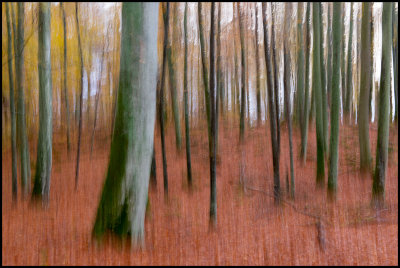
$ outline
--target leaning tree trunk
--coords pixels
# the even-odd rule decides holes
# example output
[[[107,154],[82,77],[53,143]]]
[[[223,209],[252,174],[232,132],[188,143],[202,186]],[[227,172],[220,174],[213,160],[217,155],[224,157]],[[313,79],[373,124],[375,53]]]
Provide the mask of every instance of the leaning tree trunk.
[[[80,147],[81,140],[82,126],[82,122],[83,90],[83,56],[81,44],[79,25],[78,12],[78,3],[74,3],[76,4],[76,14],[75,14],[78,39],[79,56],[80,60],[80,91],[79,112],[79,126],[78,135],[77,154],[76,163],[75,184],[75,190],[77,189],[79,174],[79,169]]]
[[[331,122],[330,144],[329,153],[329,161],[328,184],[328,194],[332,201],[336,199],[337,184],[338,162],[339,153],[338,152],[339,146],[339,141],[340,97],[340,42],[342,34],[342,25],[340,22],[341,12],[340,3],[335,1],[333,8],[332,31],[333,39],[332,48],[333,52],[332,81],[332,88],[331,95],[332,93],[331,106],[331,116],[330,114]]]
[[[51,34],[50,23],[51,19],[50,6],[50,2],[40,2],[38,7],[39,11],[38,18],[39,19],[38,36],[39,41],[38,46],[38,61],[39,83],[39,136],[37,150],[37,158],[36,171],[32,195],[32,200],[41,199],[47,205],[49,201],[50,185],[52,162],[52,90],[51,67]]]
[[[346,83],[346,94],[344,110],[344,115],[349,124],[350,123],[350,117],[352,101],[353,96],[352,87],[353,80],[352,73],[352,49],[353,17],[353,3],[351,3],[350,16],[350,26],[349,33],[348,52],[347,69],[346,76],[347,74]]]
[[[184,95],[185,117],[185,127],[186,147],[187,169],[187,177],[189,186],[192,186],[192,178],[191,165],[190,144],[190,137],[189,118],[188,99],[188,95],[187,62],[188,55],[187,51],[188,49],[187,32],[187,3],[185,3],[184,20],[184,39],[185,43],[184,54]]]
[[[146,205],[147,201],[151,159],[153,148],[156,96],[157,49],[158,3],[122,3],[122,10],[121,50],[120,65],[120,76],[114,134],[112,140],[110,158],[107,174],[101,197],[93,230],[93,235],[100,238],[108,228],[121,236],[130,235],[132,245],[144,245],[144,224]]]
[[[17,105],[17,128],[19,144],[20,153],[21,169],[21,183],[23,190],[23,196],[26,197],[30,191],[31,186],[30,161],[29,147],[26,129],[25,103],[24,80],[25,80],[24,75],[24,3],[19,2],[17,8],[18,14],[17,39],[16,41],[17,45],[15,65],[16,73],[16,83],[18,100]]]
[[[317,154],[317,172],[316,181],[318,186],[324,186],[324,145],[323,126],[322,103],[322,96],[321,77],[320,66],[321,68],[320,53],[320,38],[319,23],[320,25],[319,17],[320,7],[318,3],[313,3],[313,38],[314,42],[313,53],[313,71],[312,75],[313,79],[312,85],[315,96],[316,120],[316,132]]]
[[[311,40],[310,25],[310,4],[308,1],[307,5],[306,16],[306,51],[305,58],[306,62],[305,79],[305,92],[303,114],[302,116],[304,120],[304,124],[302,125],[301,134],[301,147],[300,156],[302,160],[303,166],[306,162],[307,148],[308,135],[309,111],[309,83],[310,61],[310,52],[311,48],[310,44]]]
[[[266,67],[267,79],[268,104],[270,116],[270,124],[272,152],[273,158],[274,182],[274,200],[275,204],[278,204],[280,200],[280,191],[279,168],[279,151],[277,139],[277,133],[276,129],[277,125],[275,113],[276,112],[274,100],[274,93],[272,83],[272,77],[271,70],[272,72],[270,52],[268,38],[268,30],[266,16],[266,4],[264,1],[262,4],[263,27],[264,35],[264,47]]]
[[[290,63],[290,54],[288,42],[289,38],[290,22],[290,16],[292,9],[291,3],[287,3],[285,9],[285,23],[284,30],[285,28],[284,41],[284,97],[286,109],[286,115],[288,127],[289,135],[289,140],[290,162],[290,173],[291,177],[290,182],[290,195],[292,199],[294,199],[295,193],[295,187],[294,180],[295,182],[294,173],[293,155],[292,136],[292,125],[291,121],[290,100],[290,72],[291,68]]]
[[[61,1],[60,3],[60,7],[62,11],[63,25],[63,30],[64,38],[63,42],[64,46],[64,62],[63,60],[64,66],[64,79],[63,83],[65,100],[66,110],[67,130],[67,150],[69,154],[70,148],[70,118],[68,97],[67,84],[67,39],[66,30],[67,32],[66,23],[66,19],[65,10],[63,5]]]
[[[14,83],[12,63],[12,42],[10,16],[9,7],[10,3],[5,3],[6,7],[7,32],[8,45],[7,49],[8,71],[9,75],[10,97],[10,105],[11,127],[11,134],[12,168],[12,201],[15,202],[17,201],[17,191],[18,193],[17,184],[17,160],[16,137],[16,122],[15,115],[14,92]]]
[[[361,73],[360,90],[359,110],[358,117],[359,142],[360,148],[360,169],[363,173],[370,170],[372,158],[371,157],[369,142],[369,98],[371,83],[370,75],[371,71],[371,59],[370,55],[371,45],[370,18],[371,19],[370,7],[370,3],[366,2],[362,4],[362,21],[361,44],[361,66],[363,66],[363,69]]]
[[[392,33],[391,29],[392,13],[392,4],[388,2],[383,3],[382,20],[382,59],[381,76],[379,98],[379,108],[378,129],[378,133],[376,155],[376,166],[373,180],[372,195],[372,200],[374,205],[380,207],[384,204],[386,170],[388,157],[389,124],[389,111],[390,71]]]

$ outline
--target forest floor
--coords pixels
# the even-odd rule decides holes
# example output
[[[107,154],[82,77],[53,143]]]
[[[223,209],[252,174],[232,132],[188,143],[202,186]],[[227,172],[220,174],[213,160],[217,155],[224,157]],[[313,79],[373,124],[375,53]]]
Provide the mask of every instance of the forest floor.
[[[377,212],[370,207],[372,177],[362,177],[358,171],[359,163],[358,126],[340,126],[339,170],[337,203],[332,204],[327,201],[326,186],[328,171],[326,167],[325,188],[316,189],[316,140],[314,126],[309,129],[308,149],[306,165],[302,166],[299,159],[300,135],[298,128],[294,127],[295,201],[290,200],[286,190],[286,176],[289,170],[289,150],[286,124],[282,124],[280,178],[284,200],[295,206],[297,210],[285,203],[277,207],[271,197],[273,186],[272,156],[269,123],[246,130],[244,159],[245,165],[245,179],[239,184],[239,167],[240,155],[238,143],[239,128],[228,121],[220,122],[219,156],[217,170],[217,228],[213,231],[208,230],[209,213],[210,177],[206,127],[202,126],[191,130],[193,189],[189,191],[186,176],[186,156],[183,138],[182,150],[179,154],[175,147],[175,135],[172,123],[168,126],[166,140],[169,186],[168,200],[164,199],[160,137],[156,130],[157,187],[149,190],[150,205],[145,222],[145,249],[132,249],[128,243],[122,244],[114,236],[107,236],[100,246],[92,240],[91,234],[108,163],[110,138],[104,133],[97,134],[92,161],[89,157],[89,138],[83,141],[78,189],[74,191],[75,160],[76,152],[75,147],[67,157],[64,133],[54,133],[53,164],[49,208],[45,209],[29,205],[29,198],[24,201],[19,195],[17,205],[13,207],[11,201],[11,155],[9,149],[3,149],[2,156],[2,265],[398,265],[398,127],[391,126],[389,141],[389,160],[386,181],[385,209]],[[315,219],[297,211],[320,216],[323,220],[323,237],[325,241],[325,251],[320,248]],[[370,125],[370,135],[372,155],[375,160],[377,123]],[[31,151],[31,161],[36,162],[36,153],[34,147]]]

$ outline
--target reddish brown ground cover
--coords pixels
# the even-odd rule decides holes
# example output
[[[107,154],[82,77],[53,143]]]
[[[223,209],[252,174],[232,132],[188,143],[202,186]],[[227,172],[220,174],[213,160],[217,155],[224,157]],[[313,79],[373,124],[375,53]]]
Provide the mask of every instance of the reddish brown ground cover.
[[[9,265],[198,265],[398,265],[398,130],[393,127],[390,132],[389,161],[386,184],[386,208],[377,215],[370,207],[372,179],[368,177],[362,178],[358,172],[359,160],[358,131],[356,126],[346,127],[341,126],[340,133],[338,199],[335,205],[327,203],[326,188],[318,190],[315,185],[316,160],[315,129],[310,129],[307,163],[302,167],[298,158],[300,139],[300,132],[295,127],[293,140],[295,157],[296,191],[295,205],[299,210],[322,216],[324,222],[326,250],[322,252],[317,241],[316,219],[298,213],[289,206],[275,207],[272,198],[260,192],[244,189],[239,182],[239,165],[238,128],[231,126],[229,122],[221,122],[219,143],[220,155],[217,171],[217,228],[213,233],[208,230],[209,192],[209,165],[207,135],[205,126],[191,130],[192,148],[193,188],[191,193],[187,187],[185,150],[178,154],[175,148],[175,140],[172,125],[167,129],[167,154],[169,178],[169,201],[164,200],[160,141],[158,131],[156,139],[157,187],[149,191],[151,204],[145,223],[146,239],[144,249],[131,249],[128,244],[121,244],[114,236],[107,236],[100,247],[91,238],[91,232],[106,171],[109,151],[109,140],[98,134],[92,160],[89,159],[89,138],[84,143],[78,190],[74,192],[75,150],[67,157],[64,133],[55,133],[54,141],[53,165],[49,208],[33,207],[19,197],[16,207],[11,206],[11,186],[10,149],[2,150],[2,265]],[[271,193],[273,186],[273,174],[269,124],[246,131],[245,174],[245,185]],[[281,184],[286,200],[290,202],[285,192],[286,175],[289,170],[289,162],[287,128],[283,125],[281,141]],[[370,126],[372,155],[375,159],[377,128],[376,124]],[[36,158],[36,152],[31,147],[31,158]]]

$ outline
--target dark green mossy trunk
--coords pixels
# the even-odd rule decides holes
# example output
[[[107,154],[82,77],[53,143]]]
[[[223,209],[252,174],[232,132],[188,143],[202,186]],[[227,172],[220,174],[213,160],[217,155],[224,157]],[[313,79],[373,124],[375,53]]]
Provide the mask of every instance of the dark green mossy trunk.
[[[344,115],[348,123],[350,123],[350,117],[351,109],[353,94],[352,88],[353,88],[352,66],[352,47],[353,19],[353,3],[351,3],[350,16],[350,22],[349,37],[347,58],[347,69],[346,76],[347,74],[346,83],[346,93],[344,109]]]
[[[102,236],[107,229],[123,237],[130,234],[132,244],[144,245],[144,224],[149,182],[151,159],[153,147],[156,95],[157,49],[158,3],[122,3],[122,10],[120,76],[114,134],[112,139],[109,164],[106,178],[101,197],[93,230],[93,235],[98,238]]]
[[[323,11],[321,2],[319,2],[319,16],[320,46],[320,58],[321,86],[322,108],[323,130],[323,140],[325,157],[327,157],[328,147],[328,123],[327,104],[327,100],[326,73],[324,55],[324,51],[323,47],[324,41],[323,36],[324,36],[323,32],[323,28],[322,13]]]

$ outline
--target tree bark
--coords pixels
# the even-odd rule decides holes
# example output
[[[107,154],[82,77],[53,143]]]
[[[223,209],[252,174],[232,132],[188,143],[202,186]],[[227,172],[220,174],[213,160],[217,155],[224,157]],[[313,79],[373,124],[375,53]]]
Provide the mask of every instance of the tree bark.
[[[110,159],[106,178],[93,230],[93,235],[98,238],[108,229],[123,237],[129,234],[133,245],[144,245],[144,224],[149,182],[151,158],[153,149],[156,96],[157,48],[158,3],[122,3],[122,10],[121,48],[120,67],[120,78],[118,94],[117,113],[115,121],[115,129],[111,145]]]
[[[50,2],[40,2],[38,7],[39,11],[38,17],[39,21],[38,30],[38,61],[39,83],[39,136],[37,150],[37,158],[36,171],[32,195],[32,200],[42,200],[44,204],[48,204],[49,200],[52,163],[52,90],[51,67],[51,19]]]
[[[347,66],[347,70],[346,75],[347,73],[346,86],[346,93],[344,115],[349,124],[350,122],[350,117],[352,101],[353,96],[352,87],[353,80],[352,75],[352,49],[353,17],[353,3],[351,3],[350,16],[350,26],[349,35],[348,50],[347,57],[348,55]]]
[[[239,141],[243,143],[245,126],[244,124],[245,110],[245,100],[246,102],[245,95],[245,87],[246,75],[245,71],[246,69],[245,52],[244,31],[243,27],[244,27],[243,23],[244,17],[243,10],[241,10],[240,5],[238,2],[237,7],[237,13],[239,20],[239,28],[241,48],[241,95],[240,99],[241,103],[240,102],[241,107],[240,112],[240,126]]]
[[[381,74],[379,98],[379,108],[378,129],[378,133],[376,155],[376,164],[372,190],[372,201],[375,206],[382,207],[384,203],[385,189],[385,183],[386,171],[388,156],[389,126],[389,107],[390,103],[389,99],[390,83],[390,71],[392,32],[391,30],[392,16],[392,4],[388,2],[383,3],[382,20],[382,61]]]
[[[336,1],[333,5],[332,32],[333,38],[332,48],[333,52],[332,81],[332,88],[331,113],[330,117],[331,121],[330,146],[329,153],[329,161],[328,184],[328,195],[331,200],[336,200],[337,182],[338,167],[339,131],[340,123],[339,125],[340,115],[340,46],[342,34],[342,24],[340,23],[341,11],[340,3]]]

